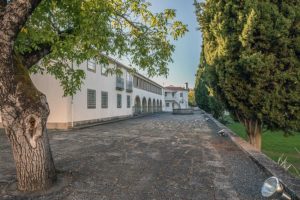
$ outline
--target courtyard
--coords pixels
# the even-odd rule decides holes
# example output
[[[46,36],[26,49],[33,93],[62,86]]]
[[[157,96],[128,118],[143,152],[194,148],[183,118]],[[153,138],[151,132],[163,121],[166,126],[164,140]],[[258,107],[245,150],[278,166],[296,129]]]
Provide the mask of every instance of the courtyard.
[[[0,199],[10,200],[17,199],[69,200],[116,199],[129,200],[138,199],[228,199],[235,200],[239,199],[246,200],[260,199],[260,188],[266,176],[262,170],[242,151],[227,137],[223,137],[216,134],[219,130],[212,121],[206,119],[204,115],[197,113],[193,115],[180,116],[164,113],[82,129],[66,131],[49,131],[50,142],[55,164],[58,171],[58,180],[55,186],[47,191],[30,194],[22,194],[15,191],[15,168],[10,147],[2,130],[0,134]]]

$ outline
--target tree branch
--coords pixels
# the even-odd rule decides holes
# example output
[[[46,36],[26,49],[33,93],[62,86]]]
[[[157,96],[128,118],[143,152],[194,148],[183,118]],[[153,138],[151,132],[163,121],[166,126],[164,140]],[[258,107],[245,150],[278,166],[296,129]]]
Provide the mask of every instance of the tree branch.
[[[38,50],[32,51],[28,53],[23,54],[22,57],[24,66],[28,69],[29,69],[34,65],[38,63],[41,59],[51,53],[51,49],[52,45],[50,44],[40,44]],[[63,41],[66,37],[68,35],[72,34],[74,30],[73,28],[68,28],[70,29],[67,29],[58,33],[59,39]]]
[[[135,26],[137,25],[133,23],[135,22],[133,22],[127,18],[124,14],[121,14],[116,11],[115,14],[117,16],[123,19],[134,28],[137,29],[139,29],[139,27]]]
[[[45,45],[41,45],[39,50],[36,50],[26,54],[22,55],[23,58],[22,58],[24,66],[28,69],[29,69],[34,65],[38,63],[42,58],[51,53],[51,45],[43,44]]]

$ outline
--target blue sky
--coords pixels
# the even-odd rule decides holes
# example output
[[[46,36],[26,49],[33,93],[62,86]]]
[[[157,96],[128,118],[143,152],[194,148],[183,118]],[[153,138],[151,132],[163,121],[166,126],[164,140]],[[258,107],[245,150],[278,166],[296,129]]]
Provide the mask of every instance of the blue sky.
[[[155,81],[164,86],[171,85],[183,86],[185,82],[188,82],[190,88],[194,88],[195,79],[195,75],[199,62],[201,47],[201,33],[198,29],[198,24],[196,20],[195,11],[193,4],[194,0],[150,0],[152,5],[151,10],[158,12],[162,11],[167,8],[171,8],[176,10],[177,19],[188,25],[189,32],[182,38],[174,42],[176,49],[173,55],[174,62],[169,64],[169,75],[167,79],[163,77],[155,77],[151,79]]]

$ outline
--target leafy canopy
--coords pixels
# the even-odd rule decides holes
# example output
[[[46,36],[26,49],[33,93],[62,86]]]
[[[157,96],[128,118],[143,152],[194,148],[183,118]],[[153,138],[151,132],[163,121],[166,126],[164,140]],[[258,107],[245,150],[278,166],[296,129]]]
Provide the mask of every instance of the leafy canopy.
[[[277,0],[272,1],[268,0],[246,0],[242,1],[228,0],[207,0],[206,3],[196,3],[198,19],[200,22],[204,40],[204,52],[207,63],[212,70],[216,75],[215,81],[216,91],[219,94],[229,110],[243,120],[255,120],[265,125],[271,129],[282,129],[288,132],[294,130],[300,130],[300,41],[300,0],[285,1]]]
[[[85,77],[84,72],[75,66],[92,57],[100,63],[106,63],[109,61],[102,55],[109,55],[117,57],[122,57],[130,55],[132,64],[148,72],[149,76],[160,75],[167,75],[168,71],[167,64],[172,61],[171,56],[175,46],[171,44],[171,38],[176,40],[187,32],[187,26],[181,22],[175,20],[176,15],[174,10],[168,9],[161,13],[153,13],[149,10],[150,4],[144,0],[66,0],[62,1],[56,0],[43,0],[37,8],[19,34],[14,46],[15,52],[21,55],[25,55],[46,49],[50,50],[49,54],[44,58],[42,64],[31,68],[32,72],[50,73],[60,80],[66,95],[72,95],[79,89],[83,78]],[[70,65],[71,60],[76,65]]]

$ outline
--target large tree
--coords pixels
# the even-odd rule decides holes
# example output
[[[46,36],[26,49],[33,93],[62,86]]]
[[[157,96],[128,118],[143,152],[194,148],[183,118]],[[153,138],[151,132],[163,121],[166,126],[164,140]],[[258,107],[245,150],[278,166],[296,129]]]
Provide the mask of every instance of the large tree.
[[[196,3],[197,13],[204,39],[204,54],[208,65],[216,75],[215,84],[215,90],[221,97],[227,108],[245,125],[250,143],[258,149],[261,149],[261,134],[263,126],[269,129],[279,129],[289,133],[300,129],[300,53],[300,0],[283,1],[281,0],[246,0],[242,1],[230,0],[208,0],[204,3]]]
[[[215,91],[215,74],[207,64],[205,60],[203,48],[203,46],[202,45],[202,50],[200,58],[200,63],[197,71],[195,83],[195,99],[198,106],[198,107],[211,114],[216,118],[218,119],[223,116],[224,112],[224,108],[223,104],[219,99],[214,91]]]
[[[17,172],[18,188],[23,191],[31,191],[44,189],[52,185],[56,178],[56,174],[46,131],[46,125],[49,112],[46,96],[37,90],[30,79],[29,71],[44,73],[50,73],[60,80],[66,95],[73,95],[79,87],[85,75],[83,71],[68,65],[68,61],[72,61],[78,64],[89,58],[95,59],[99,62],[108,62],[103,55],[110,55],[118,57],[129,55],[133,64],[147,71],[150,76],[157,75],[166,75],[168,71],[167,65],[171,60],[171,55],[175,47],[170,43],[171,38],[177,39],[187,31],[187,27],[180,22],[175,20],[175,10],[168,9],[161,13],[152,13],[149,8],[150,4],[143,0],[49,0],[0,0],[0,109],[3,125],[12,147]]]

